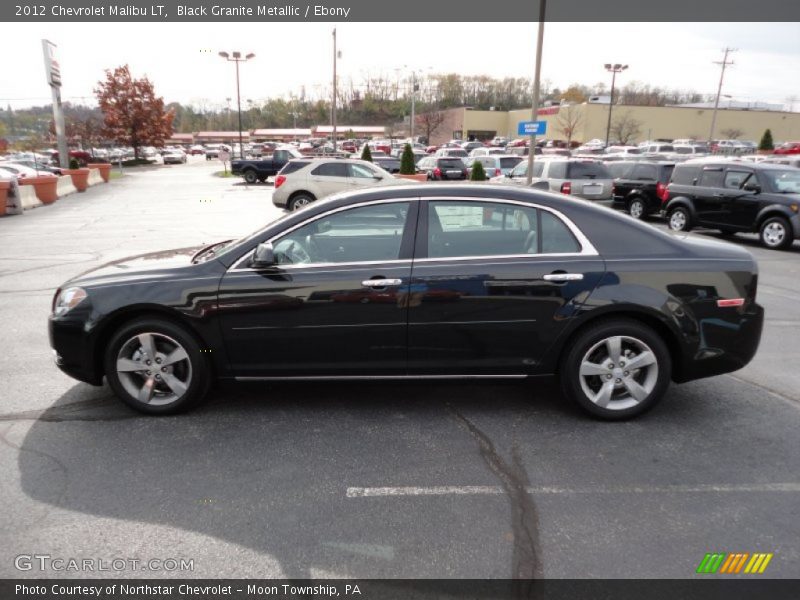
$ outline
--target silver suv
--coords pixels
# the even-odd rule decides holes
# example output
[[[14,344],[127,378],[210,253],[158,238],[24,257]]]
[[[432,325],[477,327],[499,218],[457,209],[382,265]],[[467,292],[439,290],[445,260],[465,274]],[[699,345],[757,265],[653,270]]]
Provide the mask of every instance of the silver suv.
[[[551,157],[550,158],[538,158],[534,161],[532,184],[536,187],[546,187],[549,191],[563,193],[610,206],[613,201],[613,177],[608,169],[602,162],[591,159]],[[509,173],[505,176],[491,179],[496,183],[512,183],[525,186],[527,175],[528,160],[523,160]]]
[[[304,207],[313,201],[335,193],[372,186],[399,185],[412,182],[396,178],[382,168],[370,162],[354,159],[292,159],[284,166],[275,178],[275,188],[272,197],[273,205],[294,211]]]

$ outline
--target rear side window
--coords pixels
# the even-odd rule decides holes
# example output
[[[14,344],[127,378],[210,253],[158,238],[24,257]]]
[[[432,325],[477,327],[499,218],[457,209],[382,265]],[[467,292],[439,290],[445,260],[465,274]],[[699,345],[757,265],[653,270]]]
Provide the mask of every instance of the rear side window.
[[[674,169],[674,165],[663,165],[660,170],[660,174],[658,180],[663,183],[669,182]]]
[[[606,165],[613,178],[628,178],[632,170],[634,163],[624,162],[618,162],[612,162]]]
[[[337,162],[330,162],[328,163],[322,163],[311,171],[311,175],[318,176],[348,177],[347,166],[345,163]]]
[[[563,162],[558,162],[554,161],[549,163],[549,165],[547,177],[554,179],[566,179],[566,173],[567,163]]]
[[[581,248],[579,243],[572,233],[562,221],[547,211],[541,211],[541,253],[545,254],[560,253],[573,253],[580,252]]]
[[[568,170],[568,179],[612,179],[611,174],[603,164],[594,162],[575,162],[569,163]]]
[[[638,181],[657,181],[658,172],[657,165],[638,164],[634,170],[632,178]]]
[[[295,172],[305,167],[310,163],[307,161],[289,161],[278,173],[282,175],[287,175]]]
[[[512,168],[522,161],[521,157],[505,157],[500,159],[499,158],[500,164],[500,168],[505,169]]]
[[[687,165],[681,165],[674,168],[671,179],[671,183],[682,185],[695,185],[700,173],[700,167]]]
[[[713,187],[715,188],[722,187],[723,183],[723,173],[721,169],[704,169],[699,179],[698,186],[705,187]]]

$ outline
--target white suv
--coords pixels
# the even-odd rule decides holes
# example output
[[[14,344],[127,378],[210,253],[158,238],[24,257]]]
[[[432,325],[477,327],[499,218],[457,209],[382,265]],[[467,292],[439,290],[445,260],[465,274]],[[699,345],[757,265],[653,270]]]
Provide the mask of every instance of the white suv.
[[[352,159],[332,159],[295,159],[288,162],[275,178],[275,188],[272,197],[273,205],[294,211],[304,207],[313,201],[335,193],[367,187],[387,185],[400,185],[412,182],[396,178],[380,167],[367,161]]]

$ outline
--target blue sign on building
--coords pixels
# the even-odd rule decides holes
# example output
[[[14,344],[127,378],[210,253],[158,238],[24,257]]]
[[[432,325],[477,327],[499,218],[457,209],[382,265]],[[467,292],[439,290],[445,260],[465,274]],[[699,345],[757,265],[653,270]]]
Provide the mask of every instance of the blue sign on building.
[[[544,135],[546,132],[547,121],[523,121],[518,123],[518,135],[528,135],[526,136],[535,135]]]

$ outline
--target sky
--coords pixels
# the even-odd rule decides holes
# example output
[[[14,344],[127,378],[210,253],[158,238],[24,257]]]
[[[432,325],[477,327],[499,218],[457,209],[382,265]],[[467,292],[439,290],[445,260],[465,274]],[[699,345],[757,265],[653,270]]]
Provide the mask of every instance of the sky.
[[[219,108],[236,95],[234,66],[218,56],[219,50],[255,52],[256,58],[241,66],[241,99],[258,101],[269,97],[299,95],[303,85],[309,95],[322,93],[331,83],[332,59],[332,28],[337,27],[338,47],[342,54],[338,67],[339,80],[361,82],[366,74],[398,78],[407,77],[412,68],[422,72],[521,77],[533,77],[537,24],[533,23],[281,23],[18,23],[6,26],[0,39],[0,56],[13,58],[4,61],[0,83],[0,105],[19,108],[50,103],[50,90],[46,85],[40,40],[44,37],[57,44],[63,83],[62,100],[95,105],[92,90],[106,69],[129,63],[134,76],[148,76],[165,100]],[[590,85],[602,81],[610,86],[610,75],[602,68],[605,62],[629,64],[629,69],[617,78],[618,86],[635,81],[665,88],[696,91],[702,94],[716,94],[723,48],[727,46],[738,48],[732,55],[735,65],[726,71],[723,93],[738,101],[760,101],[788,105],[800,112],[800,23],[546,23],[541,78],[562,89],[575,82]]]

